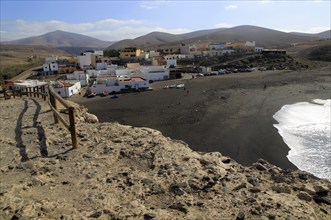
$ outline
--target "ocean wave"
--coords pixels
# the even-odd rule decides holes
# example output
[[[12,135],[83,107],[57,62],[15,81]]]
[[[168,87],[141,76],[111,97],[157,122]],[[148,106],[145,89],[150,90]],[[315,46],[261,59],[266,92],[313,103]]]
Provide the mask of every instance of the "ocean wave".
[[[289,146],[290,150],[288,155],[288,159],[301,170],[309,172],[318,177],[331,180],[331,115],[331,99],[325,100],[317,99],[310,102],[302,102],[283,106],[273,117],[280,124],[274,124],[285,143]]]

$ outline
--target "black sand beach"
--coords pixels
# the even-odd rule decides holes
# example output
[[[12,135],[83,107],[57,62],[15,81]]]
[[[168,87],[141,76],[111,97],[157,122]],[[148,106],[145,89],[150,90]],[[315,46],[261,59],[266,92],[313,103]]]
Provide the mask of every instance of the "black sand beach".
[[[151,84],[153,91],[120,95],[118,99],[112,99],[108,96],[104,97],[85,98],[76,96],[70,99],[88,108],[91,113],[96,115],[101,122],[112,121],[139,127],[148,127],[160,130],[165,136],[186,141],[193,150],[206,152],[217,151],[234,159],[241,164],[249,165],[261,158],[282,168],[296,169],[296,167],[286,159],[289,149],[278,133],[277,129],[272,125],[276,123],[272,116],[284,105],[316,99],[331,99],[331,77],[330,66],[317,70],[291,71],[272,71],[245,73],[189,79],[184,79],[158,82]],[[185,89],[163,89],[164,85],[176,84],[185,83]]]

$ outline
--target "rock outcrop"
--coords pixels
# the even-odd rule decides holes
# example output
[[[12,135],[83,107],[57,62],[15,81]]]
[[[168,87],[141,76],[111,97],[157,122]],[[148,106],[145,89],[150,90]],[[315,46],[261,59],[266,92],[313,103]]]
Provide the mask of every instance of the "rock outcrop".
[[[328,219],[331,214],[331,183],[302,171],[283,170],[261,159],[251,166],[245,167],[218,152],[204,153],[192,151],[186,143],[165,137],[158,131],[147,128],[140,128],[112,123],[99,123],[91,118],[85,109],[77,107],[79,149],[71,149],[70,135],[61,124],[53,124],[52,113],[45,103],[28,98],[12,100],[0,101],[1,115],[0,143],[1,147],[1,162],[0,219],[7,219]]]

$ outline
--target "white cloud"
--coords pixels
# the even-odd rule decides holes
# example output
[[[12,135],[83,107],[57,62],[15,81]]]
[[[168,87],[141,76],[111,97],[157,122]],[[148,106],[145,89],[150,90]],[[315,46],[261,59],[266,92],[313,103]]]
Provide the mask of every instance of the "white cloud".
[[[268,4],[272,2],[271,0],[261,0],[257,2],[260,4]]]
[[[160,8],[162,5],[166,3],[166,1],[162,1],[154,0],[155,1],[151,0],[153,1],[149,0],[151,1],[144,1],[140,2],[140,6],[142,9],[149,10]]]
[[[289,32],[293,32],[306,33],[313,34],[320,33],[325,31],[330,30],[330,27],[326,27],[327,26],[323,27],[313,27],[302,29],[295,29],[297,28],[292,29],[288,28],[289,29],[277,29],[277,30],[289,33]]]
[[[234,10],[238,8],[238,6],[236,5],[228,5],[224,7],[225,9],[230,10]]]
[[[219,24],[215,24],[214,27],[217,28],[228,28],[233,27],[233,25],[226,23],[217,23]]]

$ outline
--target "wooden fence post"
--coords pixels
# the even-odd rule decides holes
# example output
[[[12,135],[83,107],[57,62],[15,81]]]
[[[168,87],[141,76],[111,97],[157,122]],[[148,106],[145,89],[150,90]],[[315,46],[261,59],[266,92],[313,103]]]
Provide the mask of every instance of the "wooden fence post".
[[[75,147],[75,150],[78,146],[77,136],[76,132],[75,123],[75,117],[74,113],[75,115],[74,109],[75,111],[74,107],[70,107],[69,110],[69,114],[70,128],[72,143],[74,149]]]
[[[49,94],[50,98],[49,96],[51,104],[54,108],[56,110],[57,110],[57,106],[55,97],[51,94]],[[54,114],[54,123],[58,123],[58,119],[55,114],[54,112],[53,116]]]
[[[37,96],[39,99],[40,95],[39,93],[40,91],[40,86],[37,86],[36,88],[37,92]]]
[[[46,92],[45,85],[43,86],[42,87],[43,98],[46,102]]]

